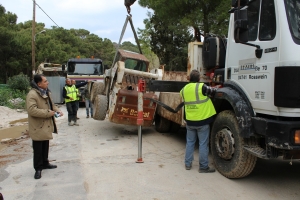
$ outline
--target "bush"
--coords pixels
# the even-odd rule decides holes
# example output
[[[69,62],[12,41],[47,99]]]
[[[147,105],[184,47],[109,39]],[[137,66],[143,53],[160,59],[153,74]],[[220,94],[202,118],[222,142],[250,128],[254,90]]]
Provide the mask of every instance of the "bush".
[[[6,90],[1,89],[0,92],[0,106],[3,106],[8,107],[14,109],[25,109],[26,92],[24,91],[15,90],[9,89],[4,89]]]
[[[16,75],[14,76],[9,78],[7,83],[12,90],[18,90],[24,92],[26,92],[27,93],[29,89],[30,85],[30,80],[28,76],[23,74],[23,73],[18,74],[20,75]]]

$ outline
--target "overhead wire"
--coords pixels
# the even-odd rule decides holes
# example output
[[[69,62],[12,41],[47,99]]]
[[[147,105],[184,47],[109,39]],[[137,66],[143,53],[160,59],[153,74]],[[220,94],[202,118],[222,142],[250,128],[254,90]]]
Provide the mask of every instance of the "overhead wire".
[[[37,1],[32,0],[44,13],[45,14],[46,14],[51,21],[55,24],[56,24],[56,26],[60,28],[60,26],[58,26],[56,22],[42,9],[36,2]]]

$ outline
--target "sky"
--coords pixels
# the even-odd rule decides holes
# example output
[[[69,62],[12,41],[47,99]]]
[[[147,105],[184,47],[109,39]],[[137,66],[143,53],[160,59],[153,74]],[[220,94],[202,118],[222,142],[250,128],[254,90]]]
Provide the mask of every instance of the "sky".
[[[95,34],[102,38],[107,38],[114,42],[119,42],[120,37],[125,21],[127,15],[127,11],[124,5],[124,0],[111,0],[107,1],[103,0],[36,0],[36,13],[35,18],[36,22],[45,24],[45,28],[50,28],[53,26],[58,26],[68,30],[72,28],[77,29],[83,29],[87,30],[91,33]],[[6,12],[10,12],[16,14],[18,17],[17,23],[28,21],[33,19],[33,0],[0,0],[0,4],[5,8]],[[147,14],[150,10],[139,5],[137,0],[131,7],[131,11],[133,23],[135,30],[139,29],[144,29],[144,25],[143,20],[147,18]],[[121,43],[125,41],[129,41],[135,44],[134,36],[129,23],[128,24]]]

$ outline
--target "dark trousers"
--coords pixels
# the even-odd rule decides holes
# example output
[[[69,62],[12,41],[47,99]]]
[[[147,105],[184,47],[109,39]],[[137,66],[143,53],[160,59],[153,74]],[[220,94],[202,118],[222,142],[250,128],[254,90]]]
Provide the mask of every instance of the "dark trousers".
[[[32,141],[33,153],[33,159],[34,169],[37,170],[42,170],[43,168],[43,166],[47,166],[49,163],[48,159],[49,147],[49,140],[44,140],[46,141]]]
[[[78,112],[79,106],[79,100],[76,101],[77,110]]]
[[[66,104],[68,115],[68,122],[74,121],[75,123],[77,120],[77,106],[76,101],[71,101],[73,102],[67,102]]]

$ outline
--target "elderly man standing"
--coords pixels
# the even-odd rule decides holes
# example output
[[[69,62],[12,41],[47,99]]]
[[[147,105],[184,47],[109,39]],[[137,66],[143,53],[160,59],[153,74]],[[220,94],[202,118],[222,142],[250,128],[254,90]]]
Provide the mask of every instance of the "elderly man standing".
[[[71,79],[67,78],[66,80],[66,84],[63,90],[63,98],[65,98],[66,107],[68,112],[68,124],[69,126],[73,126],[74,125],[79,126],[79,124],[77,122],[77,103],[76,105],[77,97],[77,88],[78,88],[87,84],[89,82],[85,82],[74,85],[72,85]]]
[[[49,147],[49,140],[53,138],[52,133],[57,133],[57,128],[55,122],[54,116],[57,111],[62,117],[63,113],[52,103],[51,94],[48,88],[48,82],[45,76],[39,74],[35,74],[33,80],[31,83],[32,88],[27,95],[26,100],[26,105],[28,114],[29,134],[32,140],[33,154],[33,163],[35,171],[34,179],[41,179],[41,173],[43,169],[50,169],[57,168],[57,166],[50,164],[48,159]]]

